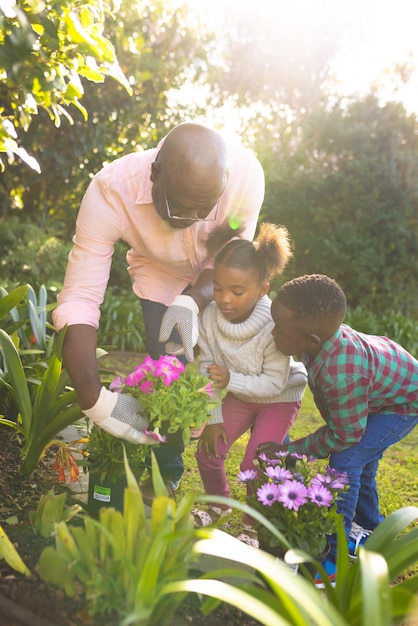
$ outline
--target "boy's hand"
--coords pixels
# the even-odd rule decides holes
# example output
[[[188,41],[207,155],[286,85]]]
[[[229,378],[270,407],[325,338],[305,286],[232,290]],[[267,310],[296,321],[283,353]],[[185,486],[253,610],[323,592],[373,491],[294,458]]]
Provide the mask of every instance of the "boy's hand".
[[[224,366],[213,364],[206,366],[208,376],[217,388],[224,389],[226,388],[229,382],[230,378],[230,374],[228,369]]]
[[[276,453],[283,451],[287,451],[289,447],[285,444],[281,444],[274,442],[267,442],[260,444],[257,448],[257,455],[262,453],[269,459],[273,459],[276,457]]]
[[[212,456],[219,457],[217,446],[217,443],[220,437],[224,443],[227,443],[228,439],[227,433],[222,423],[217,424],[210,424],[206,426],[203,432],[200,437],[198,444],[198,450],[199,452],[203,451],[209,459]]]

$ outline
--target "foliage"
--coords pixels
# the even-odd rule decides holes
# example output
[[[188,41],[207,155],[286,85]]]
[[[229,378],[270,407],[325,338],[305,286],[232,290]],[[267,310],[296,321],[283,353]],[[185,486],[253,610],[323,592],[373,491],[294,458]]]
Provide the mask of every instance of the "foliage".
[[[368,310],[361,306],[359,306],[354,309],[349,309],[346,318],[346,322],[355,329],[368,334],[382,335],[390,338],[398,343],[417,358],[418,356],[418,327],[417,320],[406,316],[399,312],[395,311],[391,311],[383,313]]]
[[[66,508],[65,503],[67,494],[65,492],[58,494],[54,494],[54,487],[46,494],[41,495],[38,505],[37,510],[30,512],[29,519],[36,534],[46,538],[51,537],[55,530],[55,526],[62,521],[67,522],[77,515],[82,510],[80,505],[76,504]]]
[[[157,432],[163,428],[170,434],[182,429],[183,439],[186,445],[190,440],[190,428],[199,428],[208,418],[209,412],[216,406],[217,402],[210,402],[209,398],[212,394],[212,386],[207,377],[200,374],[196,363],[190,363],[186,366],[174,356],[161,356],[157,361],[148,356],[127,377],[116,377],[110,386],[111,389],[127,393],[132,396],[137,398],[150,420],[149,428]]]
[[[382,107],[374,96],[343,107],[337,105],[331,110],[322,107],[307,117],[302,124],[284,125],[279,138],[264,138],[266,154],[272,157],[265,165],[267,182],[263,218],[286,225],[294,242],[294,256],[281,279],[307,273],[322,273],[330,275],[342,285],[351,307],[361,306],[379,312],[394,309],[405,315],[416,316],[417,304],[416,285],[418,277],[418,267],[410,262],[418,253],[417,209],[418,205],[418,189],[416,184],[418,169],[418,148],[417,121],[414,115],[407,115],[401,104],[390,103]]]
[[[95,425],[88,431],[88,440],[86,448],[88,452],[88,457],[85,464],[88,468],[90,472],[100,473],[100,480],[104,480],[109,476],[114,481],[125,474],[124,465],[124,449],[128,459],[129,465],[137,477],[144,469],[144,463],[149,454],[149,446],[136,444],[124,441],[111,435],[99,427]]]
[[[49,288],[60,288],[62,283],[70,249],[70,243],[61,241],[54,231],[36,226],[26,216],[18,215],[0,218],[0,246],[1,250],[0,277],[0,284],[8,288],[12,286],[26,282],[38,289],[43,283]]]
[[[161,356],[157,361],[147,355],[141,364],[137,365],[134,370],[125,377],[119,375],[110,383],[110,389],[137,397],[150,421],[147,432],[164,446],[165,436],[159,435],[160,431],[172,433],[181,429],[183,438],[186,443],[190,440],[190,428],[201,425],[208,418],[208,412],[217,404],[208,400],[212,390],[207,377],[200,375],[195,364],[189,364],[185,367],[175,356]],[[149,455],[150,449],[149,444],[136,444],[124,442],[97,427],[93,427],[89,434],[87,466],[94,472],[100,472],[102,479],[110,475],[114,479],[124,474],[124,454],[127,454],[130,467],[138,474],[145,468],[144,464]]]
[[[195,537],[191,512],[195,497],[192,492],[184,496],[178,504],[168,497],[154,457],[152,477],[156,496],[151,507],[151,517],[147,519],[141,493],[125,456],[125,464],[128,486],[125,490],[123,513],[110,508],[102,508],[99,515],[99,522],[88,516],[84,518],[84,527],[70,527],[63,521],[57,525],[55,547],[49,546],[42,552],[39,563],[39,573],[43,579],[63,589],[68,596],[74,596],[80,585],[87,602],[90,615],[111,614],[119,616],[122,624],[149,625],[159,625],[169,624],[174,613],[185,594],[180,593],[175,597],[165,595],[165,587],[171,582],[186,578],[189,565],[193,557],[192,548]]]
[[[8,565],[16,571],[27,576],[31,575],[30,571],[22,560],[17,551],[15,547],[7,535],[2,527],[0,525],[0,557],[4,558]]]
[[[109,285],[106,291],[105,297],[101,309],[101,313],[100,326],[98,330],[98,341],[100,345],[107,348],[110,346],[120,351],[145,352],[144,340],[145,334],[142,315],[142,309],[137,296],[133,292],[130,285],[125,289]]]
[[[360,548],[358,559],[350,566],[348,556],[348,550],[342,523],[338,527],[337,572],[335,588],[327,583],[324,592],[329,603],[345,616],[349,624],[389,626],[400,623],[407,619],[418,590],[418,576],[404,577],[405,571],[418,561],[418,527],[407,530],[410,525],[418,520],[418,507],[404,507],[390,514],[374,531],[363,548]]]
[[[115,79],[130,92],[130,87],[118,64],[113,46],[103,34],[105,6],[96,0],[86,0],[75,3],[58,0],[47,3],[40,3],[35,0],[21,0],[17,2],[3,3],[0,12],[0,71],[3,108],[0,117],[0,152],[6,153],[12,163],[16,154],[31,167],[39,171],[39,165],[20,144],[17,130],[26,131],[39,108],[43,108],[58,127],[62,117],[74,122],[66,107],[73,104],[86,118],[87,112],[79,102],[83,95],[82,77],[94,82],[102,82],[107,74]],[[4,163],[0,159],[0,164],[4,169]]]
[[[267,459],[263,453],[257,459],[259,469],[240,472],[237,478],[250,487],[249,503],[253,508],[263,513],[286,538],[292,547],[298,547],[315,557],[324,553],[327,545],[327,535],[334,533],[337,516],[336,503],[339,495],[347,489],[348,485],[347,475],[337,473],[328,466],[323,473],[305,456],[279,452],[276,459]],[[258,528],[260,545],[273,547],[282,544],[275,537],[265,532],[262,526]]]
[[[25,136],[26,146],[36,153],[42,170],[40,175],[17,163],[7,169],[0,180],[0,214],[9,214],[20,208],[35,224],[55,226],[63,240],[68,241],[74,232],[75,218],[80,202],[92,175],[100,170],[104,164],[132,151],[154,147],[173,125],[188,117],[184,107],[169,107],[169,92],[179,87],[187,79],[199,80],[206,67],[206,45],[209,37],[205,32],[195,33],[195,11],[175,3],[159,0],[140,0],[133,5],[129,0],[122,0],[118,5],[117,16],[106,15],[104,35],[117,51],[118,59],[132,90],[132,96],[118,83],[108,78],[101,85],[82,80],[84,92],[83,105],[89,114],[87,121],[81,115],[75,116],[72,125],[64,118],[58,128],[51,126],[48,116],[41,111],[37,118],[37,123],[30,126]]]
[[[0,385],[4,385],[13,395],[19,410],[17,420],[13,421],[0,417],[0,423],[11,427],[23,437],[21,475],[28,475],[39,461],[45,449],[56,434],[82,416],[77,402],[75,392],[70,386],[70,381],[66,372],[62,370],[62,347],[65,331],[58,336],[52,335],[48,342],[45,353],[40,360],[24,367],[16,345],[19,344],[17,332],[10,336],[0,328],[0,348],[7,371],[1,372]]]

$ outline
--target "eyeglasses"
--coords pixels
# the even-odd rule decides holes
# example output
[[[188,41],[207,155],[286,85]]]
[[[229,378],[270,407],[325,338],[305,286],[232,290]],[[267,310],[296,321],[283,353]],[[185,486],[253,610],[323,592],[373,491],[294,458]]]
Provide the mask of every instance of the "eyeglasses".
[[[162,191],[166,206],[167,212],[169,219],[196,222],[211,221],[215,221],[217,218],[219,207],[220,198],[219,197],[215,207],[215,213],[213,217],[200,218],[193,216],[181,216],[173,215],[170,208],[163,183],[162,178],[160,178],[161,186]]]

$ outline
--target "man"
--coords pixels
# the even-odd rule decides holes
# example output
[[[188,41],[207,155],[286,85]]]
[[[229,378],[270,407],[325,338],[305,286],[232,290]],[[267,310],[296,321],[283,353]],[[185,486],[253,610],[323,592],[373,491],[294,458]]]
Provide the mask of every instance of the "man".
[[[65,365],[72,379],[81,409],[93,421],[116,436],[131,441],[153,443],[142,432],[148,421],[141,413],[141,407],[133,397],[112,392],[102,387],[96,362],[96,330],[99,324],[100,310],[108,280],[115,241],[122,239],[130,246],[127,256],[134,291],[141,303],[149,355],[156,359],[167,350],[178,354],[183,350],[187,360],[193,360],[193,349],[198,337],[197,314],[213,299],[212,276],[214,256],[206,246],[207,239],[216,228],[228,224],[239,229],[240,237],[253,239],[264,194],[264,174],[260,164],[251,152],[240,146],[226,142],[217,131],[196,123],[183,123],[173,129],[157,148],[124,156],[101,170],[90,183],[81,205],[62,292],[58,295],[58,305],[54,313],[54,323],[57,331],[67,325],[63,356]],[[183,471],[181,433],[168,437],[167,443],[155,451],[163,477],[169,485],[176,487]]]

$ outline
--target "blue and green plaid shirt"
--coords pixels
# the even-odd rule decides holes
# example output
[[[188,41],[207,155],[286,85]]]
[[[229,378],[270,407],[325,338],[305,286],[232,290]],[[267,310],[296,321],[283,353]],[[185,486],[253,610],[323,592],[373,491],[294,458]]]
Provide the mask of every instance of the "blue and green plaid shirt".
[[[365,430],[369,414],[390,413],[418,416],[418,361],[403,348],[389,338],[363,334],[356,331],[343,323],[336,333],[324,343],[318,356],[304,360],[308,373],[308,382],[318,409],[327,424],[305,438],[292,442],[288,447],[290,451],[325,458],[330,454],[350,447],[360,440]]]

